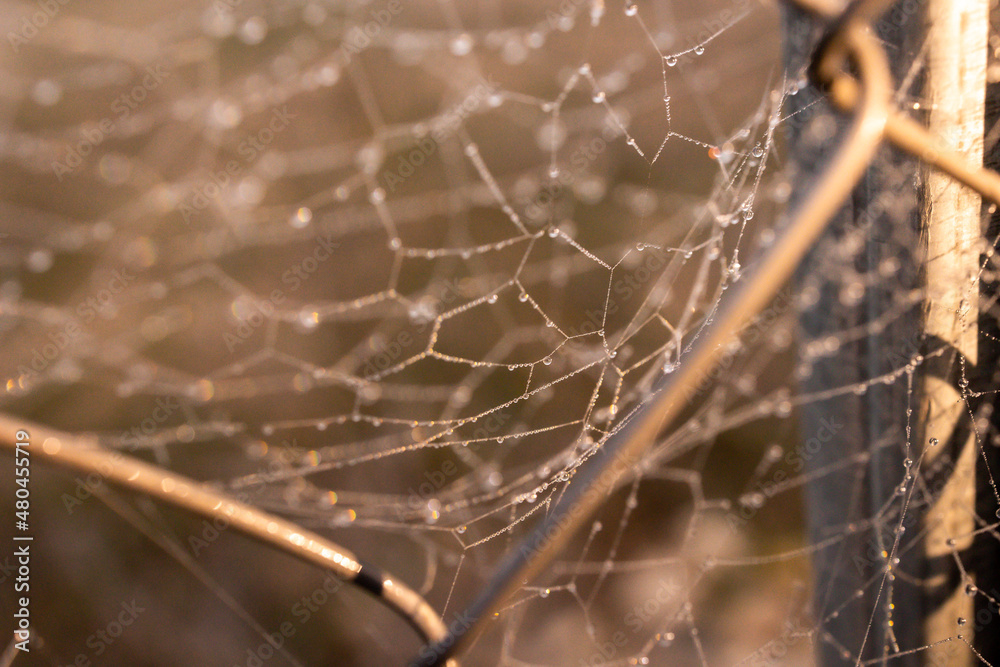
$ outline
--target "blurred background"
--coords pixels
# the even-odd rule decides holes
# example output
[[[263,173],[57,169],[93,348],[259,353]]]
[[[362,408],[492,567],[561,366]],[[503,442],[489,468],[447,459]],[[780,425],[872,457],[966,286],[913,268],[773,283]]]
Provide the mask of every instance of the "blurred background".
[[[803,82],[783,67],[777,6],[752,0],[609,2],[450,1],[113,3],[45,0],[2,4],[0,103],[0,400],[5,414],[100,439],[102,445],[177,471],[328,536],[419,589],[448,622],[472,599],[499,559],[568,483],[576,466],[647,392],[656,374],[674,369],[744,265],[775,237],[778,215],[793,192],[780,145],[787,126],[812,117],[809,104],[790,104]],[[818,449],[838,446],[838,413],[825,431],[799,432],[796,347],[833,343],[797,338],[796,310],[811,306],[808,289],[787,289],[722,352],[720,369],[697,386],[681,423],[609,489],[604,507],[541,580],[527,583],[474,647],[465,665],[810,664],[818,636],[802,497]],[[35,464],[31,472],[33,651],[7,655],[14,665],[400,665],[416,654],[421,641],[371,597],[220,526],[81,476]],[[12,458],[0,457],[1,497],[14,498]],[[0,572],[2,607],[14,608],[10,569]],[[859,460],[847,457],[834,470],[857,482]],[[13,522],[2,522],[0,540],[9,544]]]

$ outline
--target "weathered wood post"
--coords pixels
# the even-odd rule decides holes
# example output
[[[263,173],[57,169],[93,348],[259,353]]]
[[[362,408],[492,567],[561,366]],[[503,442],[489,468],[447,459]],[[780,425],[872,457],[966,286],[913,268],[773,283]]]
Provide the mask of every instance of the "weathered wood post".
[[[922,222],[926,243],[923,331],[928,341],[948,347],[946,354],[928,360],[922,376],[918,432],[925,450],[924,469],[932,473],[927,479],[942,481],[940,487],[928,486],[930,505],[924,517],[926,560],[924,642],[929,645],[961,634],[970,639],[974,628],[974,600],[964,591],[974,574],[960,575],[955,557],[970,550],[975,529],[977,444],[969,410],[963,395],[978,358],[979,264],[982,202],[979,194],[958,184],[945,174],[931,170],[925,176]],[[926,12],[926,57],[924,95],[930,131],[947,145],[956,148],[972,163],[982,164],[989,18],[989,0],[929,0]],[[968,649],[945,646],[928,650],[928,665],[937,653],[948,656],[948,665],[971,665],[978,662]]]

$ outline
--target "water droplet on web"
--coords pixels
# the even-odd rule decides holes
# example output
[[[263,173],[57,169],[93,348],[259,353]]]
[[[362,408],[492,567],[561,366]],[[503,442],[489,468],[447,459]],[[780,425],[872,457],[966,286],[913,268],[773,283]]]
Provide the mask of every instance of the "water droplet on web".
[[[591,99],[595,103],[603,103],[606,98],[606,94],[602,91],[601,91],[594,94]]]
[[[751,155],[756,158],[760,158],[763,154],[763,150],[758,143],[751,151]]]
[[[298,321],[301,326],[306,329],[312,329],[316,328],[319,322],[319,314],[315,309],[307,307],[300,311],[298,317]]]
[[[59,102],[62,97],[62,86],[57,82],[50,79],[44,79],[37,82],[32,89],[31,95],[36,104],[43,106],[52,106]]]
[[[972,597],[976,595],[979,589],[973,584],[968,584],[965,588],[965,595]]]
[[[625,15],[630,17],[637,15],[638,8],[636,4],[630,2],[625,5],[624,11]]]
[[[27,257],[26,265],[30,272],[37,273],[43,273],[47,271],[53,266],[54,260],[53,252],[46,248],[32,250]]]
[[[364,173],[369,174],[375,174],[381,166],[385,157],[385,149],[381,144],[373,141],[368,143],[359,150],[354,160]]]
[[[464,56],[471,52],[473,45],[473,38],[465,32],[452,40],[449,45],[449,49],[452,54],[456,56]]]
[[[665,58],[665,60],[667,66],[672,67],[676,66],[678,61],[676,57],[674,56],[669,56]]]
[[[487,302],[490,304],[495,304],[498,300],[498,295],[496,294],[492,294],[487,297]]]
[[[559,167],[553,164],[548,170],[549,177],[554,179],[559,177],[560,172]]]
[[[294,228],[300,229],[307,226],[312,219],[313,215],[311,210],[307,207],[300,207],[291,217],[289,223]]]
[[[467,530],[467,526],[463,525],[456,527],[456,532],[459,534],[464,534]]]
[[[958,617],[956,620],[957,625],[962,626],[966,625],[967,621],[964,617]]]
[[[936,438],[931,437],[928,442],[930,447],[931,446],[936,446],[939,444],[939,440]]]
[[[536,133],[535,138],[536,142],[540,149],[547,151],[557,150],[562,146],[567,137],[567,130],[565,125],[560,121],[553,118],[541,125]],[[558,171],[553,177],[558,176]]]
[[[551,589],[547,588],[539,591],[539,597],[543,598],[547,598],[551,593]]]
[[[551,357],[547,357],[543,359],[543,364],[547,366],[552,364],[552,359]]]
[[[518,297],[518,300],[523,303],[528,301],[529,297],[529,295],[525,292],[521,292]]]
[[[250,18],[239,28],[238,35],[239,39],[246,44],[253,45],[261,43],[267,34],[268,28],[267,22],[261,17],[256,16]]]
[[[548,236],[551,238],[555,238],[560,235],[559,234],[559,230],[558,228],[553,226],[549,228],[548,232]]]
[[[903,464],[904,468],[910,468],[913,464],[913,463],[912,459],[908,458],[904,459]]]
[[[694,53],[697,55],[702,55],[705,51],[705,47],[700,45],[694,48]]]

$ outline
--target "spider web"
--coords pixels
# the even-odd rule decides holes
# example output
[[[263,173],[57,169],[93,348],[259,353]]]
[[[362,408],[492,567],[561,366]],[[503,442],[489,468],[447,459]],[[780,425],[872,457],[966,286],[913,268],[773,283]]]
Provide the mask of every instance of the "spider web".
[[[199,479],[329,536],[414,586],[452,623],[497,564],[572,482],[576,471],[650,391],[658,376],[676,370],[747,263],[781,233],[781,213],[808,179],[809,164],[786,163],[781,145],[788,133],[828,145],[838,124],[798,70],[781,66],[776,8],[745,2],[625,5],[579,0],[556,3],[266,3],[221,1],[165,7],[61,6],[29,26],[41,5],[5,4],[9,47],[3,97],[4,231],[0,293],[5,411],[100,440],[103,444]],[[603,507],[541,581],[525,582],[466,658],[468,664],[811,664],[816,654],[848,663],[971,654],[962,625],[988,635],[998,591],[979,586],[963,550],[974,535],[956,534],[950,551],[983,616],[956,621],[954,637],[935,648],[920,642],[919,616],[891,605],[912,598],[922,576],[921,519],[937,493],[913,429],[923,364],[951,352],[912,333],[922,305],[912,163],[884,149],[864,216],[835,226],[791,284],[719,354],[720,364],[689,393],[684,414],[633,468],[607,482]],[[35,609],[44,660],[164,664],[404,664],[420,644],[397,638],[384,610],[346,589],[307,616],[294,606],[317,589],[317,576],[232,535],[83,480],[45,480],[50,566]],[[990,355],[982,352],[978,371],[952,355],[982,461],[995,460]],[[135,594],[151,611],[98,654],[90,638]],[[977,544],[997,542],[996,499],[987,492],[974,509]],[[898,102],[918,111],[919,44],[901,70]],[[171,586],[210,601],[187,623]],[[986,227],[980,281],[994,280],[993,236]],[[862,433],[864,405],[881,405],[889,416]],[[995,339],[995,303],[986,300],[982,336]],[[881,234],[888,250],[872,262],[867,239]],[[92,530],[107,543],[62,548]],[[860,620],[865,639],[855,644],[842,619]],[[71,632],[56,631],[58,618],[81,613]],[[91,583],[79,564],[107,571]],[[268,637],[292,628],[280,649]],[[887,349],[869,364],[873,339]]]

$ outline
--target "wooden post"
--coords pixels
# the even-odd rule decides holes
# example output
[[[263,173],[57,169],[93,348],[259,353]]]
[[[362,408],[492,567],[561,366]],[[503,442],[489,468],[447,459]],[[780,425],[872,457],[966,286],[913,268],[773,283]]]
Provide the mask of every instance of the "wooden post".
[[[935,494],[925,516],[927,530],[925,550],[929,570],[925,586],[924,643],[930,644],[962,634],[969,638],[974,622],[973,600],[963,592],[968,580],[956,581],[957,567],[954,556],[971,546],[974,530],[976,445],[960,383],[966,366],[970,373],[977,360],[978,271],[981,207],[980,195],[960,185],[943,173],[929,170],[925,183],[924,230],[926,237],[924,331],[933,346],[941,344],[952,346],[946,355],[928,361],[922,381],[918,429],[925,450],[924,471],[938,470],[945,483]],[[930,131],[948,146],[958,149],[972,164],[982,164],[989,16],[988,0],[929,0],[927,8],[927,35],[925,99],[930,106],[928,114]],[[952,643],[928,651],[927,664],[932,664],[936,654],[947,655],[948,665],[972,665],[975,659],[971,652]]]

